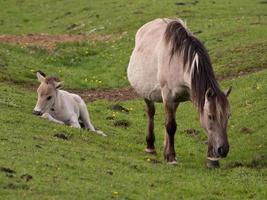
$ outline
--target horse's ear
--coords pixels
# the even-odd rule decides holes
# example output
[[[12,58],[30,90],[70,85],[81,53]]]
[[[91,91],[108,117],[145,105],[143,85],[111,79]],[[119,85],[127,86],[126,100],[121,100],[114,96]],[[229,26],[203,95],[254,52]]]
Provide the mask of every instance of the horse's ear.
[[[224,91],[225,96],[228,97],[232,90],[232,86],[231,86],[227,89],[229,90]]]
[[[38,79],[40,83],[41,81],[41,83],[45,81],[45,74],[39,71],[37,71],[36,76],[37,74],[37,79]]]
[[[215,94],[213,90],[214,89],[208,88],[206,92],[205,97],[207,99],[209,99],[215,96]]]
[[[63,87],[63,81],[59,82],[54,82],[55,88],[58,89],[64,88]]]

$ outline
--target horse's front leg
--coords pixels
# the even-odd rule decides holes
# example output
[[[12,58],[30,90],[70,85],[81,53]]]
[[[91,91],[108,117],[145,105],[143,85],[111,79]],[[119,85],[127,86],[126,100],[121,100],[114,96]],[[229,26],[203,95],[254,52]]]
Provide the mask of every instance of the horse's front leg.
[[[166,102],[165,104],[164,102],[165,112],[165,125],[166,129],[164,147],[164,156],[168,163],[171,164],[175,164],[177,163],[175,150],[174,145],[174,138],[177,126],[175,118],[175,115],[178,104],[170,104]]]
[[[153,102],[147,99],[144,99],[146,104],[147,117],[148,117],[147,133],[146,137],[147,147],[145,151],[149,153],[154,153],[156,152],[154,144],[155,140],[154,127],[154,120],[155,110],[155,106]]]
[[[165,127],[166,129],[164,147],[164,156],[165,158],[169,164],[175,164],[177,163],[175,150],[174,145],[174,138],[177,126],[175,118],[176,111],[178,106],[178,103],[177,103],[172,100],[171,91],[165,88],[162,91],[163,102],[165,110]]]
[[[61,124],[63,124],[65,123],[54,118],[48,113],[44,113],[41,117],[49,120],[50,121]]]

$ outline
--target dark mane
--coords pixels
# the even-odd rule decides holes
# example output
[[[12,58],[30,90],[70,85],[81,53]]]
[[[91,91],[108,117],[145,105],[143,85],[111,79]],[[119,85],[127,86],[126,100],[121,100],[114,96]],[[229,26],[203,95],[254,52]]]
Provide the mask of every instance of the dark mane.
[[[176,20],[170,22],[167,26],[165,33],[165,37],[167,44],[171,43],[171,50],[170,54],[171,58],[176,54],[182,56],[183,59],[184,69],[188,66],[188,70],[190,73],[191,67],[195,67],[194,68],[191,73],[191,98],[193,102],[198,108],[199,112],[203,113],[203,109],[205,101],[205,94],[208,89],[211,88],[216,96],[217,101],[224,109],[227,103],[227,100],[223,92],[221,91],[217,81],[216,81],[210,58],[206,49],[200,40],[199,40],[187,29],[186,29],[181,20]],[[196,61],[194,62],[194,66],[192,66],[194,59],[197,54],[198,56],[198,66]]]

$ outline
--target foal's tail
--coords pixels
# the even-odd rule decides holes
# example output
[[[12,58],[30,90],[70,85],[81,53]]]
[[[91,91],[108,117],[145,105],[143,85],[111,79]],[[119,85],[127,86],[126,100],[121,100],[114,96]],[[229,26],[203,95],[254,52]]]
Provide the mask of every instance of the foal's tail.
[[[196,55],[197,53],[199,57],[208,56],[208,54],[204,46],[190,31],[186,26],[184,22],[180,19],[178,19],[170,22],[167,26],[165,33],[165,39],[167,44],[171,43],[171,49],[170,56],[171,60],[172,58],[175,54],[182,55],[184,67],[188,64],[190,69]],[[209,61],[210,61],[209,57],[205,58]]]

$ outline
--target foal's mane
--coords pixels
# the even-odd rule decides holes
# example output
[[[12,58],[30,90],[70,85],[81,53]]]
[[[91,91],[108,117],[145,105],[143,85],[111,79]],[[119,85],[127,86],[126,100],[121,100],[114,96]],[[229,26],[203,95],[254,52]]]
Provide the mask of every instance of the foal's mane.
[[[193,102],[198,108],[199,112],[203,113],[203,109],[205,101],[205,96],[207,89],[211,88],[213,92],[216,96],[217,101],[221,106],[223,110],[226,106],[227,102],[226,96],[224,94],[220,89],[218,82],[216,81],[210,58],[206,49],[200,40],[195,37],[186,27],[183,21],[178,19],[168,23],[165,33],[165,39],[167,44],[171,43],[171,50],[170,54],[171,58],[176,54],[182,56],[183,60],[184,70],[188,65],[188,71],[191,72],[191,98]]]

